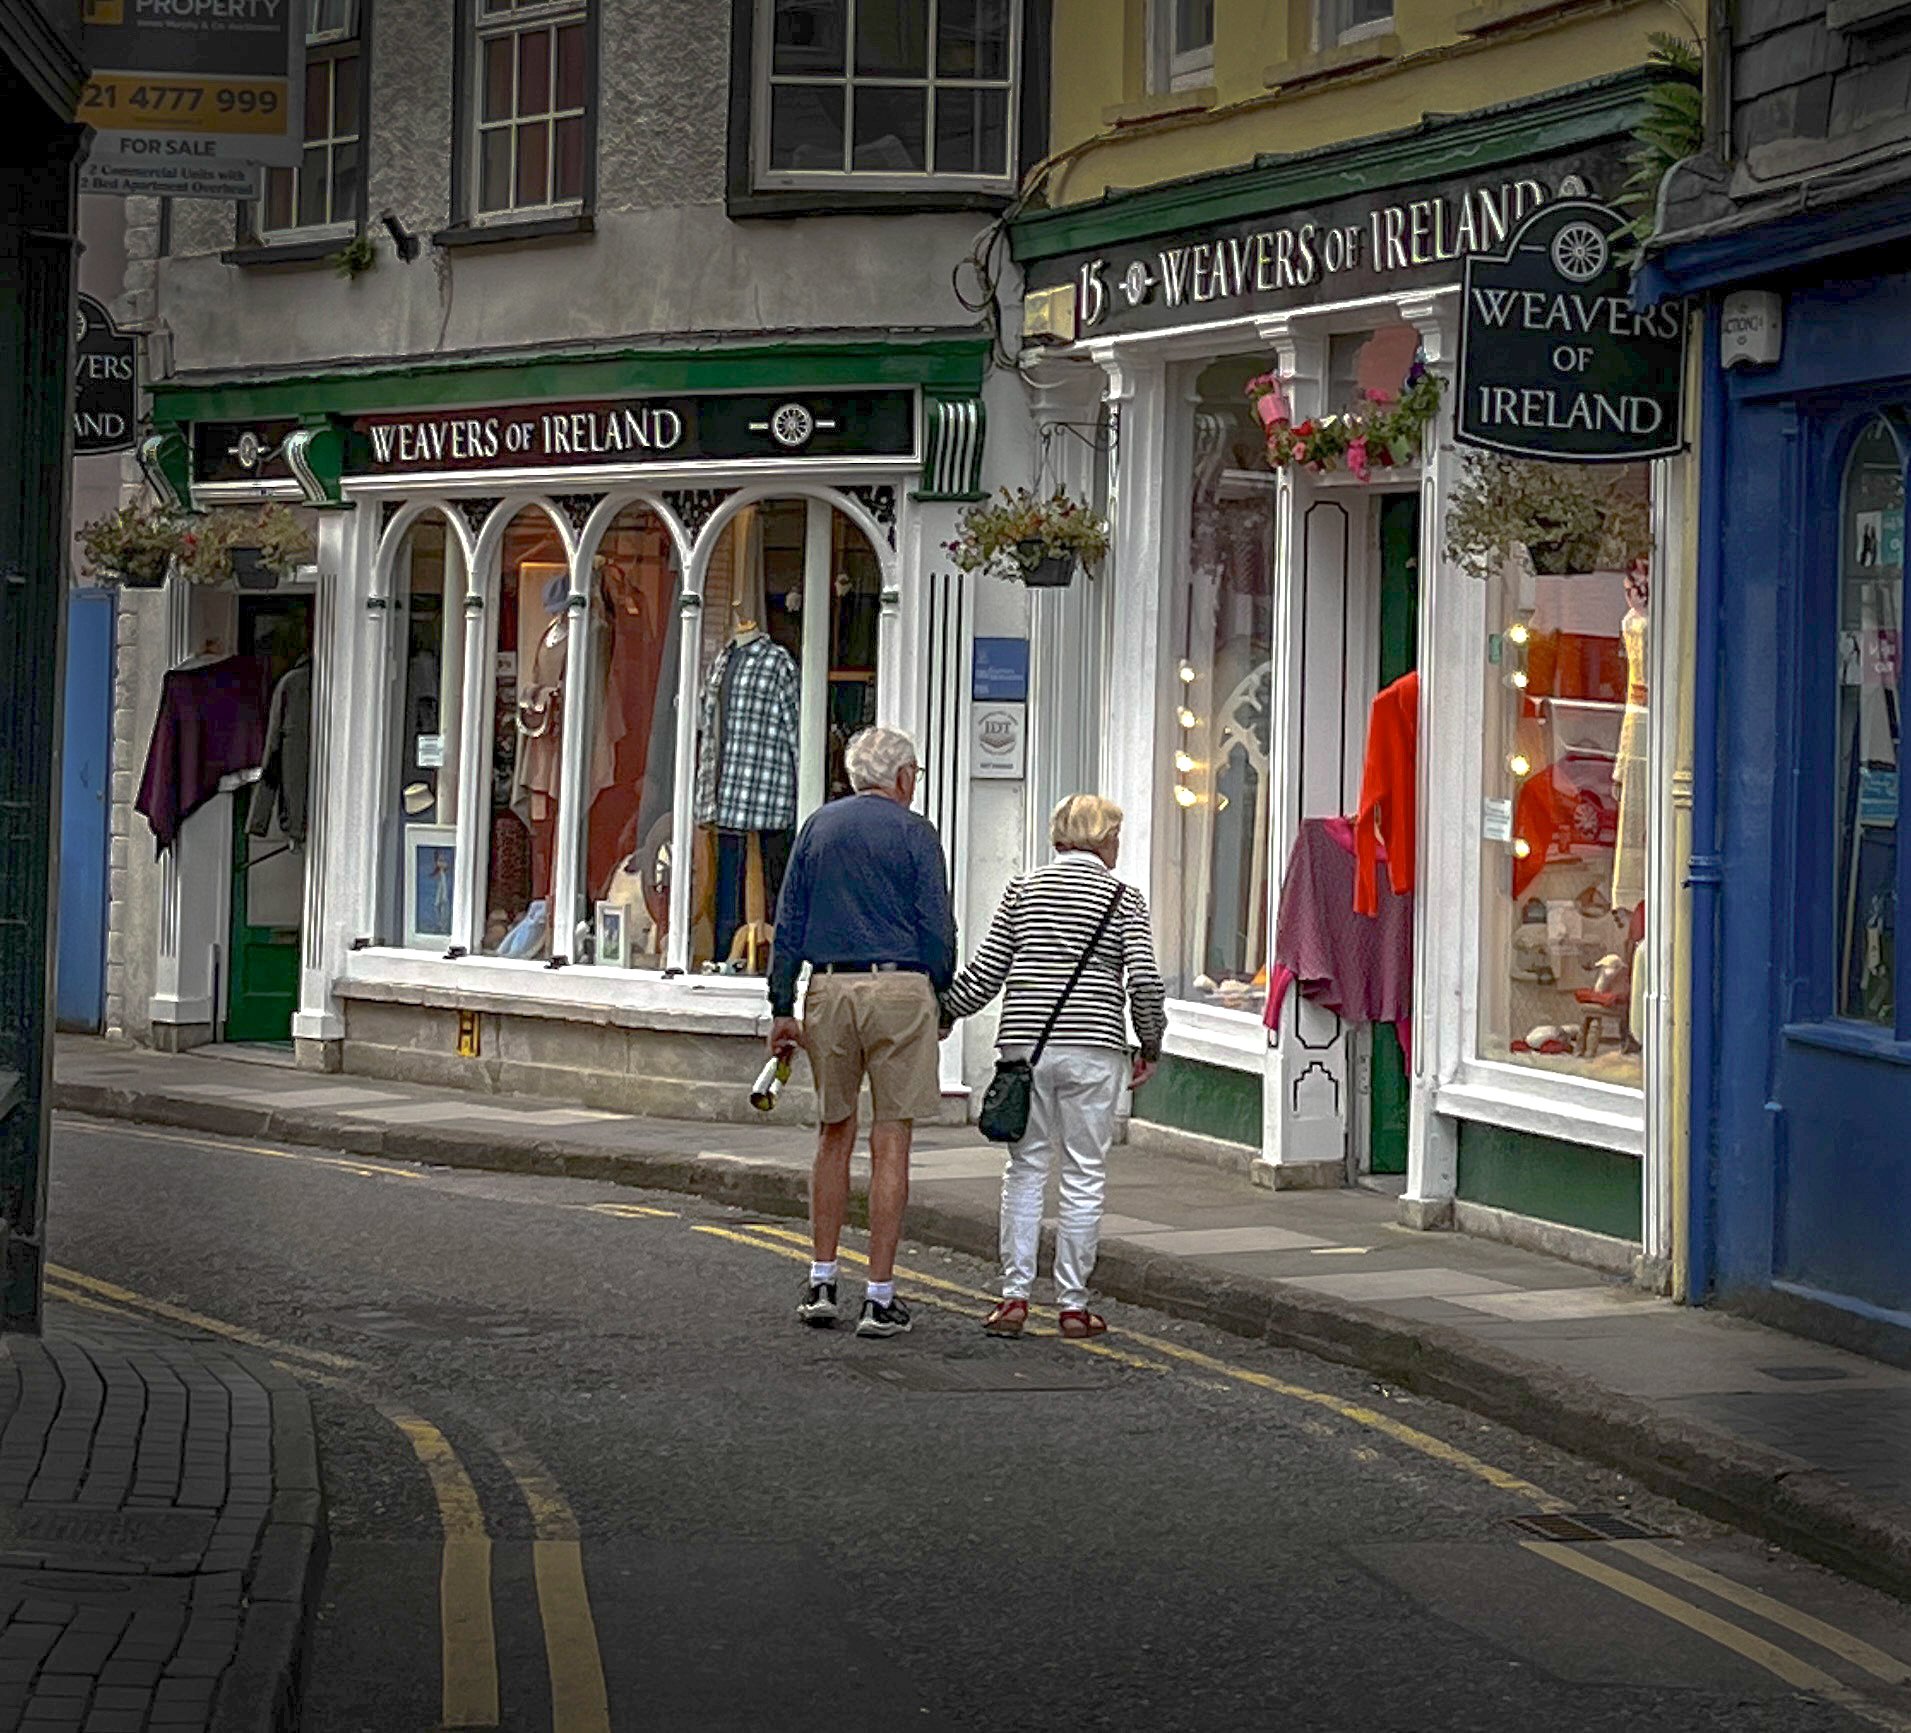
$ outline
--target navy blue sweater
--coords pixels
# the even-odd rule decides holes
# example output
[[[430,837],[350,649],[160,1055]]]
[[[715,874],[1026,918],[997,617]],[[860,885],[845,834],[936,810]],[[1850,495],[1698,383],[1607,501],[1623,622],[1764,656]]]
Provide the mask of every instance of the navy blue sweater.
[[[922,970],[939,994],[953,979],[956,937],[946,865],[936,830],[924,817],[879,794],[860,794],[834,801],[812,815],[795,841],[780,893],[769,987],[773,1013],[782,1017],[793,1013],[796,980],[801,964],[896,963]]]

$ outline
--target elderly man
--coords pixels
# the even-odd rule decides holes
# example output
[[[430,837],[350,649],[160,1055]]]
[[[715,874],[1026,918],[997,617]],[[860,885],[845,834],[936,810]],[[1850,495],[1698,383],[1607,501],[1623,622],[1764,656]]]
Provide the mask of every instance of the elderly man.
[[[795,841],[781,889],[770,981],[773,1051],[785,1056],[800,1045],[810,1054],[821,1123],[810,1194],[814,1263],[798,1316],[811,1326],[830,1327],[837,1321],[838,1243],[846,1211],[861,1086],[867,1077],[872,1101],[869,1280],[856,1334],[881,1338],[908,1332],[911,1317],[894,1292],[894,1262],[907,1196],[912,1122],[938,1113],[938,996],[952,979],[956,941],[946,867],[936,831],[911,809],[921,769],[908,736],[878,726],[861,732],[847,744],[846,767],[854,794],[816,811]],[[797,973],[805,960],[812,968],[802,1024],[793,1016]]]

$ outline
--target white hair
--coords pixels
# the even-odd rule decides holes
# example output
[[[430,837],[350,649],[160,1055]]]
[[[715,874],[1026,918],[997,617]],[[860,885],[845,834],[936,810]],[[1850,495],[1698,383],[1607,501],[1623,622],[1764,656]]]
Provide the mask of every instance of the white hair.
[[[858,792],[895,789],[904,770],[918,764],[916,749],[910,738],[898,730],[877,726],[863,729],[850,739],[845,750],[845,767],[853,790]]]

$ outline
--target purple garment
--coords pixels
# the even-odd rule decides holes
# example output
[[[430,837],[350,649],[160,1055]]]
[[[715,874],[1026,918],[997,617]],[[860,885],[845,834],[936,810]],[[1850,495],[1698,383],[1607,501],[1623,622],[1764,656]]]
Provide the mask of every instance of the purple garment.
[[[1380,904],[1377,917],[1355,913],[1353,899],[1356,872],[1352,828],[1345,819],[1303,819],[1288,863],[1280,897],[1269,995],[1264,1021],[1271,1030],[1277,1026],[1288,986],[1297,981],[1302,995],[1351,1023],[1390,1022],[1396,1025],[1404,1052],[1410,1055],[1413,984],[1413,896],[1394,892],[1387,874],[1377,874]]]
[[[166,673],[135,809],[148,818],[160,853],[172,846],[186,818],[213,797],[223,776],[259,766],[264,758],[268,665],[263,659],[237,656],[202,666]]]

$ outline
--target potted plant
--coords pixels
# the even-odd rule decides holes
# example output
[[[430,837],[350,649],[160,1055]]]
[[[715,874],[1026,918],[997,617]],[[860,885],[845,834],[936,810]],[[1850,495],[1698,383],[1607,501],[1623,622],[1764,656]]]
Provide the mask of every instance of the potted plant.
[[[1497,454],[1476,454],[1471,457],[1449,495],[1445,531],[1447,556],[1472,576],[1486,578],[1500,570],[1519,548],[1525,548],[1537,575],[1562,575],[1626,570],[1653,551],[1649,493],[1624,468],[1531,461]]]
[[[179,538],[178,569],[188,581],[211,584],[232,580],[244,588],[275,588],[277,580],[311,559],[314,551],[311,535],[295,513],[284,504],[272,503],[260,506],[218,508],[184,524]]]
[[[1369,388],[1347,412],[1294,421],[1287,388],[1290,382],[1273,371],[1250,380],[1244,388],[1264,429],[1269,465],[1275,468],[1304,467],[1318,474],[1345,468],[1364,484],[1374,470],[1416,463],[1424,446],[1427,428],[1438,412],[1444,383],[1416,356],[1398,393]]]
[[[172,560],[177,555],[183,520],[179,514],[161,507],[130,504],[84,525],[78,535],[89,575],[113,581],[126,588],[151,589],[162,587]]]
[[[995,497],[967,509],[960,519],[957,538],[944,546],[962,571],[994,575],[1036,587],[1064,587],[1071,582],[1078,563],[1093,569],[1106,553],[1110,541],[1107,522],[1059,489],[1043,497],[1026,488],[1004,489]]]

